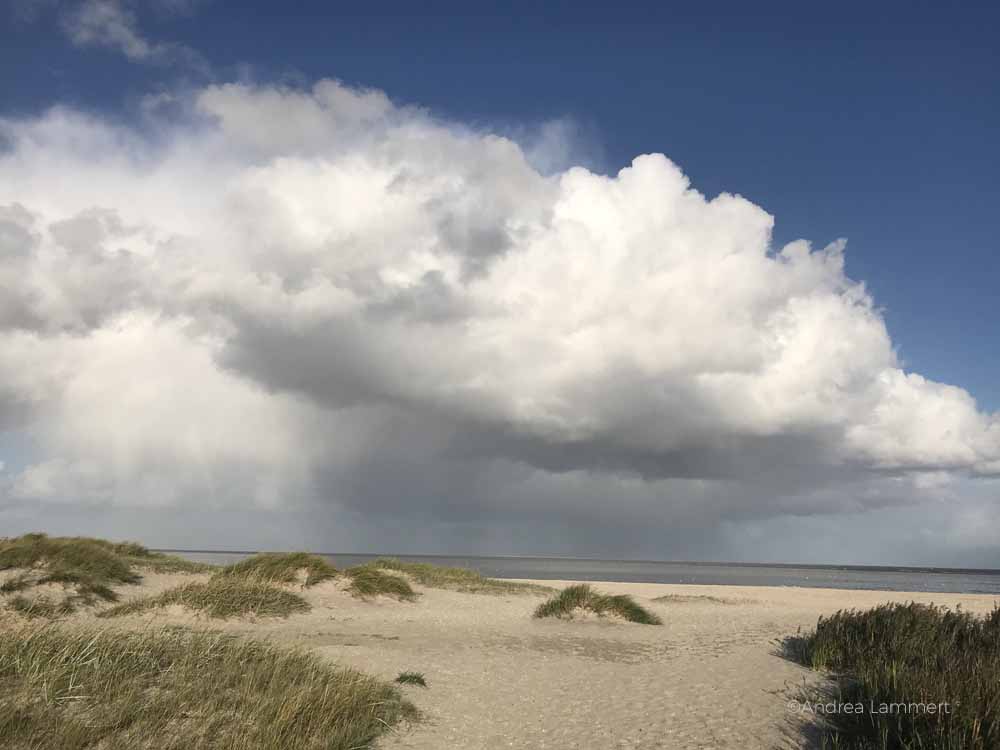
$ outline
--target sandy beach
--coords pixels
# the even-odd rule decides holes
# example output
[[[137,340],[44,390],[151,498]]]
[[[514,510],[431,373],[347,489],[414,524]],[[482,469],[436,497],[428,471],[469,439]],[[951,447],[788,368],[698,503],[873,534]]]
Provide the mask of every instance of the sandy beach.
[[[211,620],[174,606],[110,621],[83,612],[71,619],[127,628],[172,624],[227,630],[304,647],[339,664],[352,666],[388,680],[407,669],[425,674],[429,688],[407,685],[404,689],[426,718],[420,723],[405,726],[380,740],[380,748],[413,750],[531,748],[604,750],[659,748],[766,748],[802,746],[796,716],[787,709],[791,689],[818,676],[775,655],[775,640],[815,625],[817,617],[844,608],[866,608],[888,601],[934,602],[975,612],[989,612],[995,602],[992,596],[822,589],[595,582],[600,591],[628,594],[663,618],[663,626],[648,626],[609,619],[537,620],[530,617],[542,594],[486,595],[418,587],[421,596],[412,603],[381,597],[368,602],[351,597],[336,580],[298,591],[312,604],[312,611],[285,619]],[[142,585],[120,588],[124,599],[152,593],[201,576],[146,574]],[[532,581],[557,588],[574,582]]]

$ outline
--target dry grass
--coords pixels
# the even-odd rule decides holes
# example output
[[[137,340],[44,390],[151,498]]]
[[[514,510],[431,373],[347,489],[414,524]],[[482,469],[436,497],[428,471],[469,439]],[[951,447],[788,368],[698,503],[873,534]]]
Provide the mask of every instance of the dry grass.
[[[553,589],[539,585],[512,582],[484,577],[475,570],[457,567],[438,566],[427,563],[404,562],[393,558],[378,558],[369,565],[373,567],[405,574],[421,585],[426,587],[448,589],[468,593],[499,594],[551,593]]]
[[[426,688],[427,685],[425,677],[422,673],[410,671],[404,671],[396,677],[395,682],[399,684],[406,684],[417,685]]]
[[[171,605],[179,605],[204,614],[210,617],[223,619],[241,616],[261,616],[286,617],[292,614],[308,611],[311,607],[301,596],[278,587],[269,581],[246,577],[216,575],[207,581],[186,583],[168,590],[158,595],[139,598],[100,612],[98,617],[115,617],[133,614]]]
[[[404,601],[414,601],[418,595],[404,578],[383,571],[370,565],[364,565],[351,568],[344,572],[352,579],[348,590],[356,597],[366,599],[381,595],[392,597]]]
[[[279,583],[293,583],[299,580],[301,575],[305,574],[304,585],[308,587],[337,577],[338,573],[337,569],[323,558],[318,555],[302,552],[292,553],[260,553],[219,570],[219,576],[248,576]]]
[[[416,710],[393,687],[358,672],[333,666],[310,654],[225,635],[179,629],[136,632],[104,631],[48,624],[26,624],[6,632],[0,642],[0,732],[5,750],[291,750],[356,750],[367,747],[400,720],[416,718]]]
[[[812,633],[785,639],[784,654],[812,668],[832,672],[836,678],[833,693],[819,696],[820,700],[863,704],[865,712],[828,714],[828,723],[822,727],[822,746],[847,750],[905,750],[923,748],[946,750],[987,750],[1000,747],[1000,608],[985,618],[939,607],[914,603],[883,605],[868,611],[842,611],[820,620]],[[948,704],[949,711],[880,713],[867,710],[871,706],[912,704]]]
[[[57,617],[72,614],[78,607],[117,601],[118,596],[111,586],[137,583],[142,579],[136,568],[152,570],[158,572],[201,572],[212,567],[153,552],[134,542],[115,543],[106,540],[83,537],[52,537],[35,533],[0,541],[0,571],[20,570],[0,587],[0,595],[19,594],[7,603],[11,609],[29,616]],[[54,600],[48,594],[28,596],[33,589],[51,584],[61,585],[63,592],[62,600]]]
[[[551,617],[570,618],[579,610],[589,611],[600,616],[614,615],[631,622],[652,625],[662,625],[662,619],[644,608],[627,595],[610,595],[599,593],[586,583],[568,587],[542,604],[535,610],[534,617],[539,618]]]

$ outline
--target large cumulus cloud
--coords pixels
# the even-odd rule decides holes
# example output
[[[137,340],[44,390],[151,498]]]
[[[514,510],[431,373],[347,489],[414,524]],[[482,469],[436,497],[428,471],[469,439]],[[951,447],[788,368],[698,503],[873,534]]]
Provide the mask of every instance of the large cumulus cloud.
[[[967,392],[903,371],[879,311],[863,286],[844,275],[844,242],[814,249],[805,241],[772,247],[772,216],[742,196],[698,194],[679,167],[660,154],[644,155],[613,177],[575,168],[550,174],[538,149],[393,104],[384,94],[322,81],[310,90],[233,84],[151,102],[143,120],[125,126],[64,108],[0,124],[0,425],[25,448],[1,475],[4,503],[69,502],[283,507],[320,502],[361,513],[446,518],[560,518],[585,523],[680,523],[870,509],[933,496],[955,478],[1000,474],[1000,418],[980,412]]]

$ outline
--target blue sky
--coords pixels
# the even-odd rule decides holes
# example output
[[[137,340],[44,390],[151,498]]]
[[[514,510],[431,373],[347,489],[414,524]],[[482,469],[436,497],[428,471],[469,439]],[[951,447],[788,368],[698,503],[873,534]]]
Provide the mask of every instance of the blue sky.
[[[202,2],[177,13],[161,5],[137,8],[140,24],[149,37],[187,45],[208,60],[212,77],[252,76],[255,80],[309,81],[328,76],[385,90],[396,101],[419,104],[447,117],[498,127],[570,117],[580,129],[588,163],[613,172],[642,152],[663,152],[684,168],[697,188],[710,196],[724,190],[743,194],[776,216],[776,242],[805,237],[819,246],[842,236],[848,238],[847,273],[866,282],[885,315],[896,345],[907,366],[930,377],[967,388],[987,411],[1000,410],[1000,336],[996,336],[996,280],[1000,271],[997,214],[1000,110],[1000,48],[995,37],[1000,11],[996,4],[886,3],[877,4],[721,3],[704,6],[634,3],[613,7],[603,3],[433,3],[418,11],[409,3],[372,3],[364,13],[326,2],[297,2],[294,14],[281,4]],[[59,102],[127,115],[138,99],[156,88],[203,82],[207,76],[186,67],[134,64],[112,49],[73,47],[59,28],[57,7],[40,2],[30,23],[9,15],[0,47],[0,106],[5,114],[37,111]]]
[[[11,0],[0,22],[0,527],[134,537],[158,546],[301,547],[347,551],[525,554],[1000,567],[1000,336],[996,336],[999,50],[996,5],[723,3],[700,7],[653,4],[371,4],[350,13],[334,2],[228,3],[215,0]]]

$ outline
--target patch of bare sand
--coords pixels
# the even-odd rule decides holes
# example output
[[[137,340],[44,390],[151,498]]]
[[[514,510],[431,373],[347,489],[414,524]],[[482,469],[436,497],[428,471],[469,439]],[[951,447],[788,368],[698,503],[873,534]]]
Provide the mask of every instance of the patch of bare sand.
[[[417,602],[409,603],[383,598],[362,602],[345,591],[343,581],[330,581],[308,589],[294,588],[314,605],[311,612],[284,619],[214,621],[176,606],[102,623],[116,628],[171,624],[214,628],[304,646],[335,661],[392,681],[402,671],[423,672],[430,688],[403,687],[427,718],[380,741],[383,750],[494,750],[501,748],[607,750],[669,748],[769,748],[798,746],[798,735],[786,708],[786,689],[818,678],[812,673],[775,656],[775,639],[815,626],[817,617],[844,608],[866,608],[888,601],[934,602],[977,612],[989,612],[995,599],[985,596],[789,588],[668,585],[596,582],[594,586],[604,592],[629,594],[663,618],[664,626],[648,626],[609,620],[533,620],[531,614],[543,595],[478,595],[423,588]],[[121,587],[125,596],[158,592],[194,577],[185,575],[148,575],[142,587]],[[574,582],[539,581],[559,588]]]

